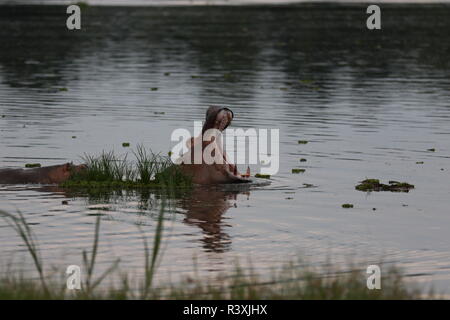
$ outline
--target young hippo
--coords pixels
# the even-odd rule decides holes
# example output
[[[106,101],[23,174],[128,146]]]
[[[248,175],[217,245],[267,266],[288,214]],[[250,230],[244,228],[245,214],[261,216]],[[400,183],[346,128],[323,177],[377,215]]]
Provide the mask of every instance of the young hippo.
[[[86,165],[74,165],[71,163],[66,163],[66,164],[43,167],[39,168],[23,169],[0,169],[0,184],[59,184],[69,179],[73,173],[78,172],[86,168]]]

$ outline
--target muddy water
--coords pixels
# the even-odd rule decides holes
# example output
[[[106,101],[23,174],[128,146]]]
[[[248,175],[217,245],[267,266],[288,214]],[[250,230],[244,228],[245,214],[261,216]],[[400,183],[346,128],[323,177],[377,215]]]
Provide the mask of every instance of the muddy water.
[[[202,120],[209,104],[227,105],[235,112],[234,128],[276,128],[280,129],[280,170],[269,183],[237,188],[198,189],[170,200],[171,206],[165,216],[164,250],[158,276],[160,280],[175,279],[195,271],[212,276],[229,269],[237,261],[252,261],[253,266],[262,271],[299,255],[319,265],[332,255],[338,266],[348,259],[379,261],[380,257],[403,267],[413,281],[436,285],[442,291],[449,291],[450,277],[450,165],[450,86],[449,51],[450,7],[385,7],[382,32],[370,32],[365,29],[365,8],[358,6],[300,6],[281,8],[204,8],[90,8],[83,13],[82,31],[70,32],[65,29],[65,7],[9,7],[0,9],[0,167],[21,167],[26,163],[37,162],[47,165],[79,160],[83,154],[111,150],[123,155],[131,150],[122,147],[122,142],[130,142],[132,147],[140,143],[158,152],[166,153],[173,146],[169,136],[176,127],[192,130],[193,121]],[[0,186],[0,209],[23,213],[36,232],[46,266],[54,266],[63,272],[68,264],[81,264],[81,251],[91,245],[96,216],[101,215],[101,241],[97,270],[105,269],[117,258],[121,259],[120,268],[138,277],[142,275],[143,255],[140,227],[149,237],[153,235],[159,210],[159,194],[125,192],[91,195],[45,186]],[[21,241],[4,222],[0,221],[0,254],[2,265],[11,264],[19,269],[32,270],[32,264]],[[417,187],[409,193],[365,193],[354,190],[356,183],[366,177],[410,182]],[[303,174],[291,174],[292,167],[307,169]],[[354,203],[354,209],[342,209],[344,203]]]

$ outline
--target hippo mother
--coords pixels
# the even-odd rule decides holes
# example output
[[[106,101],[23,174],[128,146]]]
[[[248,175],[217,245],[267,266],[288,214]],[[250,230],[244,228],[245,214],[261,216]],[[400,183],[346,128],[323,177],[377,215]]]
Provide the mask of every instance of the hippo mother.
[[[221,134],[230,124],[234,116],[233,112],[226,107],[212,106],[207,109],[205,122],[202,129],[202,134],[195,138],[191,138],[187,144],[189,150],[176,161],[180,166],[182,172],[192,178],[192,182],[198,184],[240,183],[251,182],[248,178],[251,174],[248,168],[246,174],[240,174],[234,164],[231,164],[226,154],[222,149]],[[204,158],[209,155],[206,151],[212,150],[211,157],[219,161],[209,162]],[[196,161],[195,152],[196,150],[201,152],[201,157],[200,161]]]

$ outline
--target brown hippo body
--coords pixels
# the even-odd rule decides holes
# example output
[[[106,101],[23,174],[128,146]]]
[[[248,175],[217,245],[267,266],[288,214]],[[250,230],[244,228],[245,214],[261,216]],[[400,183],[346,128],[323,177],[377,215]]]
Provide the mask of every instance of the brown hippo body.
[[[8,168],[4,169],[0,169],[0,184],[59,184],[69,179],[74,172],[81,170],[86,167],[83,165],[74,165],[70,163],[44,167],[39,168],[23,169]]]
[[[221,146],[220,135],[215,136],[211,139],[207,137],[205,142],[203,139],[209,129],[215,129],[221,132],[227,128],[234,116],[232,111],[227,108],[212,106],[206,111],[206,119],[200,137],[192,138],[186,143],[189,149],[177,162],[180,166],[183,173],[191,177],[193,183],[205,185],[210,184],[235,183],[242,183],[251,182],[248,178],[250,175],[249,169],[245,175],[239,173],[236,166],[229,162],[228,158]],[[218,153],[217,158],[221,160],[220,163],[214,163],[210,164],[206,163],[203,157],[203,151],[208,147],[213,149]],[[194,149],[202,151],[202,163],[195,164]],[[213,143],[215,148],[212,148]]]

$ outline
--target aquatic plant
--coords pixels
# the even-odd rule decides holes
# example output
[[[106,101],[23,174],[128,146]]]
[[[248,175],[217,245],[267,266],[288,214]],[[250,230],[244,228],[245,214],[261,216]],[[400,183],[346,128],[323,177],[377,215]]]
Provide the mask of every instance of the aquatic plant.
[[[304,173],[306,170],[307,169],[293,168],[292,171],[292,173],[296,174],[300,173]]]
[[[389,184],[380,183],[379,179],[365,179],[355,186],[355,189],[361,191],[380,191],[403,192],[409,192],[409,190],[413,189],[414,185],[405,182],[391,181],[388,182]]]
[[[355,206],[352,204],[345,203],[347,204],[342,204],[342,208],[352,208]]]
[[[299,139],[298,144],[306,144],[309,142],[305,140],[300,140]]]
[[[88,3],[83,1],[78,1],[80,2],[73,3],[78,6],[79,6],[81,10],[87,9],[89,6],[89,4]]]
[[[87,168],[78,172],[74,172],[69,180],[61,184],[62,187],[72,187],[95,188],[101,187],[118,188],[130,188],[163,187],[167,188],[178,187],[190,187],[192,184],[190,177],[183,174],[178,166],[173,164],[169,157],[153,153],[151,150],[147,151],[142,145],[138,145],[133,154],[137,160],[133,161],[127,161],[128,154],[122,157],[117,155],[112,151],[107,152],[103,151],[99,156],[87,155],[86,153],[82,159]]]
[[[270,175],[266,174],[260,174],[259,173],[255,174],[255,177],[258,178],[270,179]]]
[[[41,164],[39,163],[29,163],[25,164],[25,167],[28,168],[36,168],[41,167]]]

